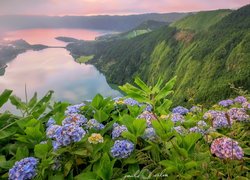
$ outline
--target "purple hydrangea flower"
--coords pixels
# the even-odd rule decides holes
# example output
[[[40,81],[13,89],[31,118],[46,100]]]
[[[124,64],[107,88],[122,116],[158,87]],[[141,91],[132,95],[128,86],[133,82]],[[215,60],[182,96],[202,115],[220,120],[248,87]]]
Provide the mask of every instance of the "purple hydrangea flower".
[[[177,127],[173,127],[173,128],[178,134],[183,135],[185,134],[185,128],[181,126],[175,126]]]
[[[189,111],[189,110],[181,106],[176,106],[178,107],[173,108],[172,112],[174,113],[178,113],[182,115],[184,115],[188,113]]]
[[[147,139],[152,141],[157,139],[157,136],[154,128],[150,127],[152,128],[146,128],[143,136],[144,139]]]
[[[231,139],[226,137],[221,137],[223,138],[218,138],[213,141],[210,149],[212,154],[214,154],[218,157],[222,159],[232,159],[239,160],[243,158],[244,154],[244,153],[242,149],[238,144],[239,143]]]
[[[140,103],[139,102],[131,98],[126,98],[128,99],[124,99],[123,103],[124,101],[124,104],[132,106],[138,105],[139,107]]]
[[[202,109],[198,106],[193,106],[190,110],[190,112],[197,113],[202,111]]]
[[[87,121],[87,117],[86,119],[85,116],[80,114],[75,114],[71,113],[73,114],[68,115],[68,117],[67,117],[62,121],[62,125],[70,124],[79,126],[83,126]]]
[[[234,104],[234,101],[230,99],[226,100],[223,100],[218,103],[220,106],[226,107],[230,106]]]
[[[112,138],[113,139],[117,138],[121,136],[122,132],[128,131],[127,127],[124,125],[119,125],[118,123],[114,123],[113,125]]]
[[[245,109],[243,108],[233,108],[229,110],[228,113],[230,117],[231,118],[237,121],[244,122],[245,120],[245,122],[250,120],[250,118],[249,120],[250,116],[247,114]]]
[[[31,179],[35,177],[37,173],[36,174],[36,170],[39,160],[33,157],[27,157],[15,163],[15,164],[9,171],[9,180],[26,180]]]
[[[250,103],[248,102],[246,102],[242,104],[242,107],[248,110],[250,110]]]
[[[72,105],[73,106],[68,106],[65,112],[66,115],[75,114],[80,112],[80,108],[86,105],[83,103],[80,104]]]
[[[154,114],[150,112],[146,111],[145,111],[136,118],[138,119],[145,119],[147,124],[147,127],[151,127],[152,126],[152,122],[150,121],[155,120],[156,120],[156,118]]]
[[[97,120],[93,119],[90,119],[87,123],[86,125],[88,129],[91,129],[100,130],[104,129],[105,126],[101,123],[100,124]]]
[[[172,114],[171,115],[171,120],[175,123],[179,122],[182,123],[183,123],[185,119],[184,120],[184,116],[178,113],[174,113]]]
[[[212,110],[210,110],[206,112],[203,116],[203,118],[207,120],[207,119],[211,119],[210,120],[217,116],[218,111]]]
[[[111,153],[114,158],[128,158],[133,151],[134,149],[134,145],[131,141],[127,140],[116,140],[112,148],[111,149]]]
[[[201,127],[206,127],[207,125],[207,123],[206,122],[201,120],[202,121],[197,122],[197,125]]]
[[[204,135],[205,135],[206,131],[205,130],[200,128],[196,126],[195,126],[191,128],[190,127],[189,132],[198,133]]]
[[[233,123],[232,118],[229,117],[229,115],[226,115],[228,114],[222,111],[217,111],[217,113],[218,114],[214,115],[212,123],[213,128],[218,129],[222,128],[226,128],[231,127],[232,123]]]
[[[48,127],[52,125],[55,125],[56,123],[56,122],[53,118],[49,118],[48,123],[47,121],[46,127]]]
[[[243,96],[239,96],[235,98],[234,101],[234,102],[242,104],[243,103],[247,102],[247,99]]]

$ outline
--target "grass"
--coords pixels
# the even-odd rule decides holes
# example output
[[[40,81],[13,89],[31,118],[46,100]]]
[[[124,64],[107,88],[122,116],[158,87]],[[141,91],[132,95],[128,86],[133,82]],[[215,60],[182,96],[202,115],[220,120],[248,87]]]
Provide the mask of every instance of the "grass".
[[[85,63],[91,60],[92,58],[93,60],[94,55],[91,55],[87,56],[82,56],[76,59],[76,62],[81,63],[79,64],[84,63]]]

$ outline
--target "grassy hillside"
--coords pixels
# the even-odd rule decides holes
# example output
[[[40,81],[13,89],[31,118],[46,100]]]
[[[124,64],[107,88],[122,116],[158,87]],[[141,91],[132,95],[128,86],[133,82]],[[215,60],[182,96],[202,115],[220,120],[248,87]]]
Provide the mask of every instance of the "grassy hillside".
[[[106,76],[109,82],[120,84],[131,81],[137,74],[150,84],[154,83],[160,75],[166,81],[176,75],[178,76],[173,97],[176,104],[185,104],[190,97],[194,97],[195,102],[200,103],[200,102],[211,103],[230,96],[234,96],[234,92],[229,87],[230,83],[238,87],[241,86],[245,89],[250,90],[250,5],[249,5],[231,13],[223,10],[206,12],[200,17],[200,13],[181,20],[186,22],[205,17],[204,21],[197,22],[192,24],[190,29],[181,27],[178,23],[170,27],[163,27],[155,31],[131,39],[111,42],[104,45],[96,42],[95,51],[95,56],[91,63],[95,64]],[[217,23],[213,24],[213,20],[207,21],[207,17],[214,18]],[[77,49],[87,49],[80,45]],[[225,16],[219,20],[218,16]]]
[[[231,10],[219,10],[215,11],[209,11],[199,12],[195,14],[188,16],[178,21],[177,21],[170,25],[179,29],[193,30],[197,31],[202,30],[206,30],[210,27],[218,22],[223,18],[232,12]]]

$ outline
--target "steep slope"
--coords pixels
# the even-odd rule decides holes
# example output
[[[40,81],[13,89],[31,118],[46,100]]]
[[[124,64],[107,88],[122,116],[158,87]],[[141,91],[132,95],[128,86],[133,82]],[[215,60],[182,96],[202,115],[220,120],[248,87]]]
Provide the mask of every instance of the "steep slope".
[[[189,30],[193,30],[197,31],[202,30],[206,30],[211,26],[217,23],[223,18],[228,15],[233,11],[229,10],[218,10],[216,11],[209,11],[199,12],[195,14],[185,17],[182,19],[171,24],[172,27],[175,27],[179,29]]]
[[[104,44],[97,42],[93,52],[95,56],[91,63],[95,64],[106,76],[109,82],[120,84],[132,81],[133,77],[138,75],[148,82],[148,84],[156,81],[159,76],[163,77],[166,81],[176,75],[178,76],[173,97],[175,104],[184,104],[189,98],[194,97],[195,102],[212,103],[220,99],[226,98],[234,95],[234,93],[229,87],[230,82],[236,86],[241,86],[245,89],[250,90],[250,4],[229,14],[225,15],[225,11],[215,11],[204,12],[202,15],[206,17],[215,17],[216,24],[204,20],[188,28],[179,27],[178,22],[173,27],[164,27],[150,33],[127,40],[116,41]],[[188,17],[192,19],[198,19],[199,13]],[[86,49],[87,47],[78,46],[78,49]],[[224,16],[220,21],[218,17]],[[185,21],[191,21],[186,18]]]

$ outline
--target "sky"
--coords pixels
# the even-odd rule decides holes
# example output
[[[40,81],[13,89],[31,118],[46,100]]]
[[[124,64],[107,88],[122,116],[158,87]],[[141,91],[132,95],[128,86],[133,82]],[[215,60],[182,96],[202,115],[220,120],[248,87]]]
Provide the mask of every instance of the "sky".
[[[220,9],[236,9],[247,4],[250,4],[250,0],[0,0],[0,15],[20,14],[25,15],[47,15],[52,16],[75,15],[94,15],[103,14],[118,15],[135,14],[156,12],[160,13],[175,12],[185,12],[198,11]]]

